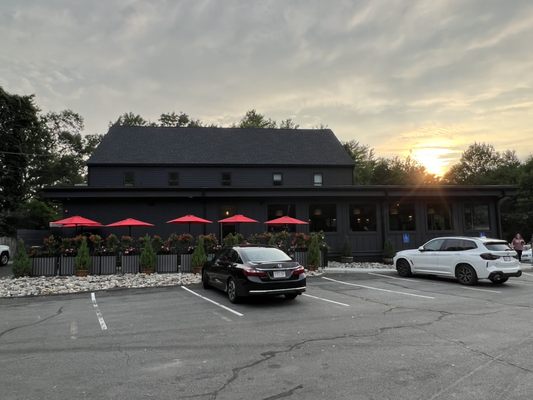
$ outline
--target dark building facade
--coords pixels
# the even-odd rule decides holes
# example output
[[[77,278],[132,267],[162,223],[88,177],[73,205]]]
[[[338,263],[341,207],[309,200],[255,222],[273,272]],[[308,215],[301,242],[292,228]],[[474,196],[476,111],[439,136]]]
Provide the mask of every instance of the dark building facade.
[[[261,222],[285,215],[308,221],[309,225],[290,228],[302,232],[323,231],[333,254],[338,254],[346,240],[350,243],[354,256],[361,259],[380,258],[385,240],[390,240],[396,250],[418,246],[430,238],[444,235],[501,236],[499,205],[504,199],[515,194],[512,186],[360,186],[353,183],[353,162],[331,130],[210,128],[112,127],[88,162],[88,186],[47,188],[42,195],[62,202],[65,216],[78,214],[107,223],[129,217],[149,221],[157,226],[144,230],[136,227],[136,234],[151,233],[165,236],[173,232],[186,232],[189,227],[165,224],[169,220],[187,214],[194,214],[214,221],[236,214],[244,214]],[[213,233],[220,235],[236,230],[245,235],[266,231],[264,224],[220,225],[215,223],[207,226],[192,226],[192,234]]]

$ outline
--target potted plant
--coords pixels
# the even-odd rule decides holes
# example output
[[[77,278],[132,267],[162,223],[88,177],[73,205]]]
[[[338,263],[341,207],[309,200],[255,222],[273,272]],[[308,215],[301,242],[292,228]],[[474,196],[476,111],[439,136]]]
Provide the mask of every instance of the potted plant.
[[[201,272],[202,267],[207,260],[204,244],[204,236],[199,236],[197,244],[192,255],[192,272],[196,274]]]
[[[43,239],[43,248],[32,248],[31,256],[32,270],[32,276],[52,276],[56,275],[57,265],[57,253],[59,249],[59,241],[52,235],[51,235]]]
[[[74,258],[76,255],[79,245],[75,239],[81,240],[81,238],[62,238],[59,245],[59,254],[60,252],[59,261],[59,275],[74,275]]]
[[[320,250],[319,240],[318,235],[315,234],[311,236],[311,240],[309,245],[307,259],[307,266],[309,270],[313,271],[317,270],[321,263]]]
[[[342,252],[340,262],[343,263],[349,263],[353,262],[352,248],[351,247],[348,237],[345,237],[342,249]]]
[[[383,252],[383,262],[386,264],[392,264],[393,262],[393,258],[395,254],[394,247],[391,241],[387,239],[384,243]]]
[[[13,273],[15,277],[29,276],[32,271],[31,261],[27,254],[23,240],[19,239],[15,256],[13,262]]]
[[[77,276],[87,276],[88,274],[89,266],[91,261],[88,248],[87,241],[85,237],[83,237],[75,259],[74,266],[75,272]]]
[[[153,241],[155,251],[157,255],[156,271],[159,273],[174,273],[178,271],[178,254],[172,252],[172,244],[170,236],[165,242],[158,243],[158,239],[162,239],[155,235]]]
[[[157,259],[152,245],[152,241],[147,234],[143,239],[143,245],[139,261],[142,273],[148,274],[152,274],[155,270]]]
[[[121,251],[121,267],[122,273],[139,273],[139,257],[135,243],[133,238],[129,236],[122,236],[120,241]]]

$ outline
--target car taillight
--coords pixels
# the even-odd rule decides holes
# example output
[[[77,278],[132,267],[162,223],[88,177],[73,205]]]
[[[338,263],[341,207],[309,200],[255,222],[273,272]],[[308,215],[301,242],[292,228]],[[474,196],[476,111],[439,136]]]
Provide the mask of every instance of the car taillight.
[[[267,275],[268,274],[264,271],[260,271],[252,268],[244,268],[243,271],[245,276],[251,276],[262,277],[266,277]]]
[[[500,256],[489,253],[482,253],[484,254],[480,254],[480,257],[485,260],[495,260],[500,258]]]
[[[298,276],[305,272],[305,271],[304,267],[300,265],[300,266],[293,270],[292,275],[294,276]]]

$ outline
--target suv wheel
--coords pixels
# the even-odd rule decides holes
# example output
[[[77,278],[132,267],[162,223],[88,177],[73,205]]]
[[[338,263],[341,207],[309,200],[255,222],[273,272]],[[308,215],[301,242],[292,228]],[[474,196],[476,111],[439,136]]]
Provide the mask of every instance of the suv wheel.
[[[466,285],[474,285],[476,284],[478,279],[475,270],[469,265],[465,264],[461,264],[456,267],[456,277],[461,284]]]
[[[396,266],[397,271],[399,276],[404,277],[408,277],[412,276],[412,274],[410,266],[408,261],[404,259],[401,259],[397,261]]]
[[[237,289],[236,284],[233,278],[229,278],[228,282],[227,283],[227,292],[228,298],[231,303],[237,303],[239,299],[239,298],[236,293]]]
[[[7,265],[7,264],[9,260],[9,256],[7,252],[5,252],[0,255],[0,265],[2,266]]]

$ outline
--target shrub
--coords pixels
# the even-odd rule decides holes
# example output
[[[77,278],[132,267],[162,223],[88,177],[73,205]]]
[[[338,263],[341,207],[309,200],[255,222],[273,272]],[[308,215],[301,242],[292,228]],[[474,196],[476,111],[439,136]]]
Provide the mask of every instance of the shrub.
[[[223,242],[225,247],[230,247],[234,245],[238,244],[236,239],[238,238],[231,233],[230,233],[224,237]]]
[[[310,242],[310,236],[304,233],[298,232],[300,233],[294,233],[292,241],[292,246],[298,249],[306,249],[308,246]]]
[[[209,253],[213,253],[217,250],[218,244],[218,240],[217,238],[213,233],[205,235],[200,235],[198,239],[202,238],[204,243],[204,248],[205,252]]]
[[[105,240],[106,252],[112,253],[116,253],[117,250],[119,245],[119,241],[118,237],[114,234],[110,234]]]
[[[96,234],[93,234],[89,236],[89,240],[92,245],[93,252],[96,254],[100,254],[103,250],[103,240],[101,236]]]
[[[90,262],[90,258],[89,251],[86,238],[84,237],[83,237],[75,259],[75,269],[76,271],[81,270],[88,270]]]
[[[157,260],[156,255],[152,246],[152,242],[147,234],[142,240],[143,244],[139,262],[141,267],[142,268],[150,270],[154,270],[156,265]]]
[[[197,245],[196,246],[192,255],[192,267],[197,269],[202,267],[207,260],[207,255],[206,257],[204,238],[203,236],[199,236]]]
[[[389,259],[393,258],[395,254],[394,247],[391,241],[387,239],[384,243],[383,253],[383,257]]]
[[[29,276],[31,273],[31,261],[27,254],[23,240],[20,239],[18,242],[17,249],[13,263],[13,272],[15,277]]]
[[[310,243],[308,248],[308,252],[307,265],[310,270],[316,270],[320,265],[320,253],[319,236],[316,234],[312,234]]]
[[[174,253],[178,253],[180,250],[180,244],[179,237],[176,233],[172,233],[168,238],[165,243],[165,246],[168,247],[169,251],[170,252]]]
[[[163,242],[162,238],[158,235],[154,235],[152,238],[151,242],[153,250],[156,254],[158,254],[162,252]]]
[[[187,253],[194,243],[194,238],[191,234],[187,233],[185,233],[178,236],[179,250],[179,252],[183,253]]]
[[[61,254],[65,256],[75,256],[76,254],[77,246],[73,238],[63,238],[61,239],[60,250]]]
[[[120,243],[121,249],[125,255],[131,254],[135,254],[136,251],[134,240],[131,236],[123,236],[121,237],[121,241]]]
[[[60,246],[59,241],[53,236],[55,235],[51,235],[43,239],[43,241],[44,245],[47,255],[52,256],[57,255]]]

